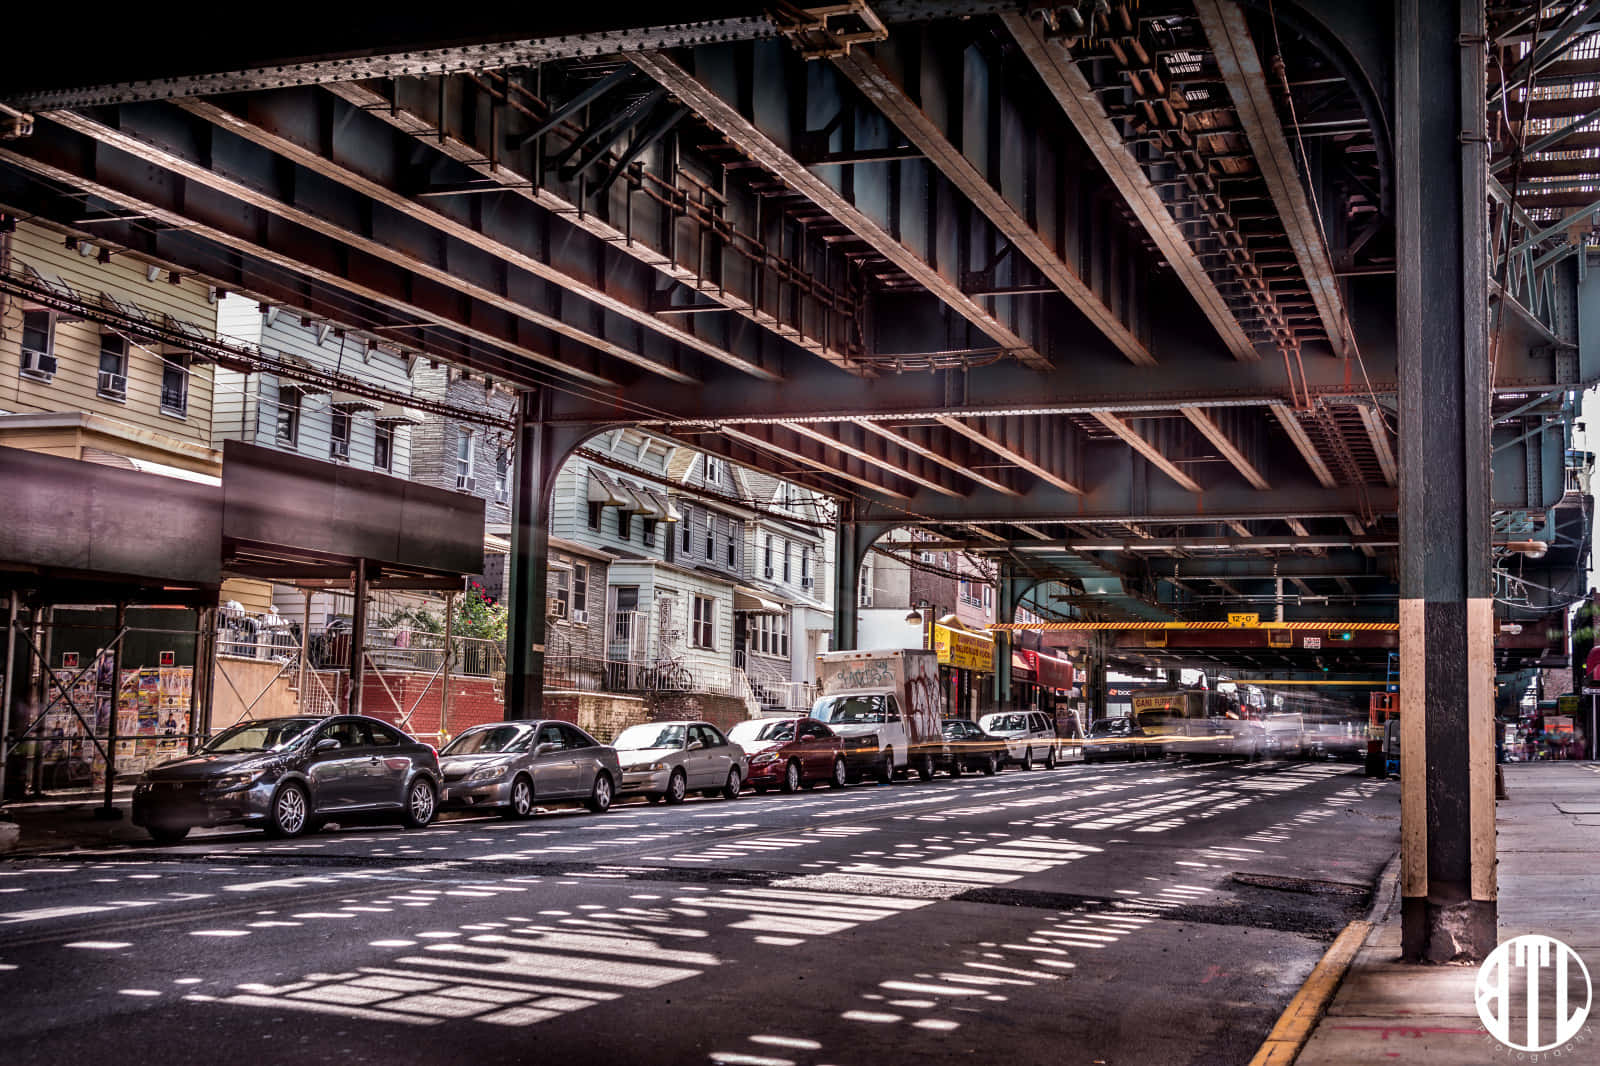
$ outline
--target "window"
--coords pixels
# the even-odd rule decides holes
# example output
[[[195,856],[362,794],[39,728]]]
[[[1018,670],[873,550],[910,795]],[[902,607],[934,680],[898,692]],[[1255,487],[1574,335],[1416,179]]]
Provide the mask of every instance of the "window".
[[[548,580],[548,596],[562,603],[565,609],[561,612],[561,616],[570,619],[573,605],[571,593],[571,572],[565,569],[551,568]]]
[[[373,744],[377,746],[397,746],[402,742],[397,733],[383,725],[369,722],[368,726]]]
[[[861,565],[858,584],[858,606],[865,607],[872,607],[875,587],[872,568],[869,560]]]
[[[992,602],[992,596],[993,590],[991,586],[985,584],[982,588],[982,605],[986,608],[990,607]]]
[[[111,334],[102,334],[100,347],[98,389],[99,394],[109,398],[126,399],[127,343],[124,338]]]
[[[332,414],[329,451],[331,459],[348,461],[351,430],[351,418],[347,411],[335,409]]]
[[[375,427],[374,438],[374,460],[373,465],[376,470],[387,471],[391,470],[392,464],[393,438],[393,423],[378,422]]]
[[[707,455],[704,461],[704,481],[709,484],[719,484],[721,480],[721,463],[717,458]]]
[[[590,501],[588,505],[587,525],[590,530],[599,531],[601,527],[601,516],[603,512],[604,504],[600,502]]]
[[[275,420],[275,437],[278,443],[290,447],[295,447],[297,443],[301,404],[301,392],[297,389],[279,384]]]
[[[696,648],[715,650],[715,635],[716,607],[714,598],[700,596],[694,596],[692,642]]]
[[[631,512],[624,510],[618,510],[617,515],[617,519],[618,537],[627,542],[631,537],[631,521],[633,516]]]
[[[46,355],[52,354],[53,330],[53,315],[48,310],[25,310],[23,314],[22,347],[25,351]]]
[[[801,551],[801,577],[803,585],[809,585],[812,577],[811,568],[811,550],[810,546],[802,546]]]
[[[717,521],[716,517],[708,513],[706,517],[705,550],[705,557],[708,562],[714,560],[716,556],[716,529]]]
[[[680,519],[680,551],[687,558],[691,550],[691,541],[692,533],[691,528],[693,511],[687,508]]]
[[[785,539],[783,547],[783,557],[782,578],[783,582],[787,583],[791,582],[791,543]]]
[[[495,467],[495,478],[496,500],[504,503],[508,497],[509,448],[503,445],[496,450]]]
[[[574,750],[596,746],[596,742],[580,729],[564,723],[555,723],[555,728],[563,735],[566,750]]]
[[[787,615],[780,615],[775,618],[778,636],[778,645],[775,651],[778,655],[787,658],[789,654],[789,620]]]
[[[655,547],[657,520],[652,518],[646,517],[641,520],[642,532],[642,538],[644,546],[649,547]]]
[[[570,605],[573,610],[586,611],[588,598],[588,579],[589,569],[587,564],[574,563],[572,573],[572,601]],[[573,616],[569,613],[569,618]]]
[[[189,357],[185,354],[163,355],[163,362],[160,404],[161,412],[181,417],[186,417],[187,396],[189,379]]]
[[[736,565],[737,554],[737,539],[734,534],[736,530],[731,519],[729,529],[726,545],[726,566],[733,569]]]
[[[471,429],[459,428],[458,433],[456,481],[457,489],[471,491],[475,486],[475,480],[472,476],[475,444],[474,433]]]
[[[763,559],[764,576],[768,578],[772,578],[774,571],[774,558],[772,536],[769,534],[764,536]]]

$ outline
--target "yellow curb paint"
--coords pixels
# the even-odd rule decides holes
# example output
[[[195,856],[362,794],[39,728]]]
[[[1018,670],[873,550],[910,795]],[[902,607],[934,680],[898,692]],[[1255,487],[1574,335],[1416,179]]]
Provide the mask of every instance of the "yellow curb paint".
[[[1368,921],[1353,921],[1334,941],[1280,1017],[1267,1038],[1251,1061],[1250,1066],[1286,1066],[1292,1064],[1328,1005],[1372,927]]]

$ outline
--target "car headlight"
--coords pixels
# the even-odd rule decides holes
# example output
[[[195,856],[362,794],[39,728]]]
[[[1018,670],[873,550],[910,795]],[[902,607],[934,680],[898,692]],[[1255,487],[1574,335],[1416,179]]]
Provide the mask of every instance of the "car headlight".
[[[260,777],[260,773],[226,775],[215,779],[212,783],[212,788],[218,791],[230,791],[246,787],[252,784]]]
[[[631,772],[654,772],[667,769],[669,764],[665,761],[656,761],[656,762],[636,764],[624,768]]]
[[[473,771],[468,780],[473,781],[483,781],[503,777],[509,766],[507,763],[498,763],[479,767]]]
[[[752,765],[772,763],[778,761],[779,755],[774,752],[764,752],[751,757],[749,761]]]

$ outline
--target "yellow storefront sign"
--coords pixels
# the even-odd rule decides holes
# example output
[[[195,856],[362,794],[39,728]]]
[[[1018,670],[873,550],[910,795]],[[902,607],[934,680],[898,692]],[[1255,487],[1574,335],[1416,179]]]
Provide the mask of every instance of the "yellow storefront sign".
[[[994,641],[982,635],[953,629],[937,623],[933,627],[933,640],[939,664],[957,668],[987,673],[993,672],[993,657]]]

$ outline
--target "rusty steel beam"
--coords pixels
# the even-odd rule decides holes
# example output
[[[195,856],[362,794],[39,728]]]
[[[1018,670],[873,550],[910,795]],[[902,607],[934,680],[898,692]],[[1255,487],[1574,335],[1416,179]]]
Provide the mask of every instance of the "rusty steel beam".
[[[1362,404],[1358,408],[1362,421],[1372,445],[1386,483],[1391,486],[1398,485],[1397,460],[1391,444],[1387,425],[1381,412],[1373,406]]]
[[[633,64],[658,82],[753,161],[778,177],[783,183],[805,197],[956,312],[1032,369],[1049,370],[1049,360],[1023,338],[909,249],[828,184],[816,176],[720,96],[666,55],[646,54],[628,57]]]
[[[784,428],[797,435],[804,437],[920,486],[942,495],[959,498],[964,494],[946,485],[930,479],[888,459],[874,454],[866,449],[834,436],[819,431],[806,423],[783,423]],[[856,423],[842,423],[841,426],[852,425]]]
[[[949,415],[938,415],[938,421],[951,430],[1003,458],[1059,490],[1074,495],[1085,495],[1084,489],[1042,465],[1019,450],[957,417]]]
[[[627,320],[753,376],[778,381],[777,374],[651,313],[559,269],[488,234],[485,229],[469,226],[376,181],[371,180],[280,133],[266,129],[229,110],[205,100],[186,100],[177,105],[190,113],[396,211],[460,241],[512,263],[540,279],[556,285]],[[336,137],[337,130],[325,131]]]
[[[179,211],[176,206],[183,201],[181,178],[176,189],[167,187],[172,183],[158,184],[164,200],[160,203],[84,174],[0,146],[0,162],[9,163],[23,171],[97,197],[175,232],[190,234],[271,265],[296,278],[309,278],[336,291],[359,296],[416,317],[420,324],[436,326],[525,359],[536,368],[595,385],[617,388],[621,383],[472,324],[471,316],[447,311],[440,306],[384,288],[354,280],[345,273],[312,264],[245,237],[235,230],[199,223]],[[259,294],[270,302],[299,305],[287,288]]]
[[[602,216],[563,196],[548,184],[533,181],[507,160],[496,157],[495,146],[466,141],[454,132],[440,129],[436,122],[363,84],[345,83],[326,86],[327,91],[416,139],[419,144],[438,152],[478,173],[483,179],[551,211],[570,224],[606,242],[607,246],[658,271],[664,277],[693,289],[701,298],[744,318],[835,365],[849,368],[849,358],[843,351],[817,338],[802,333],[793,325],[722,285],[700,277],[647,242],[616,226]]]
[[[1024,216],[942,131],[937,124],[865,50],[857,49],[832,59],[834,66],[939,170],[1054,287],[1067,297],[1112,344],[1136,365],[1154,365],[1156,361],[1144,343],[1068,264],[1050,247]]]
[[[855,419],[854,424],[928,460],[944,467],[985,487],[1006,495],[1016,496],[1021,494],[1009,485],[980,473],[937,450],[915,440],[906,433],[904,428],[893,428],[878,421],[863,419]]]
[[[1332,349],[1340,357],[1347,353],[1350,330],[1347,313],[1317,217],[1297,169],[1242,8],[1233,0],[1195,0],[1195,7],[1260,172],[1268,188]]]
[[[1253,360],[1260,355],[1196,256],[1173,216],[1102,105],[1099,98],[1061,41],[1046,40],[1040,26],[1032,19],[1017,12],[1000,16],[1002,21],[1088,147],[1141,225],[1210,321],[1236,359]]]
[[[1187,490],[1196,493],[1204,492],[1202,487],[1168,458],[1157,446],[1145,438],[1126,422],[1117,416],[1105,411],[1094,411],[1093,417],[1171,479]]]
[[[776,440],[776,434],[772,426],[751,427],[762,432],[752,433],[724,425],[714,431],[729,440],[740,442],[758,451],[776,455],[861,487],[878,494],[903,500],[910,499],[909,494],[889,487],[880,481],[858,475],[839,464],[830,463],[824,458],[817,458],[796,447],[791,447]]]
[[[1270,483],[1255,464],[1249,459],[1208,412],[1196,407],[1186,407],[1181,410],[1191,424],[1213,444],[1223,456],[1253,487],[1263,490],[1271,489]]]
[[[1299,421],[1296,412],[1289,405],[1282,403],[1272,403],[1271,409],[1314,475],[1325,488],[1333,488],[1338,484],[1336,479]]]
[[[143,161],[171,172],[193,183],[279,217],[431,281],[456,290],[476,300],[592,348],[615,359],[680,383],[695,384],[698,378],[644,356],[600,336],[571,325],[563,319],[456,276],[452,272],[380,241],[350,230],[217,171],[175,147],[160,145],[73,111],[52,112],[50,121]]]

